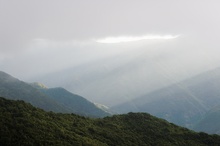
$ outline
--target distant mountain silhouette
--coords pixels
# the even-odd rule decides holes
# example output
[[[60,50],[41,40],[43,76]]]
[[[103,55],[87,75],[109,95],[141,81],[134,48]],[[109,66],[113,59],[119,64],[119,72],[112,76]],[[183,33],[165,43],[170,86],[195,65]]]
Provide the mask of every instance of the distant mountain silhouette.
[[[26,83],[15,78],[8,74],[1,71],[0,72],[0,96],[10,99],[14,99],[15,100],[20,99],[18,100],[23,100],[30,103],[35,106],[43,109],[47,111],[62,112],[69,112],[65,108],[60,105],[55,101],[39,91],[38,90],[27,83]]]
[[[206,113],[208,111],[212,108],[220,103],[220,89],[219,91],[220,83],[220,70],[218,67],[217,69],[203,73],[194,77],[161,89],[142,96],[128,102],[119,105],[111,108],[111,109],[120,113],[124,113],[133,111],[134,112],[148,112],[153,115],[163,118],[169,121],[179,125],[191,128],[199,121],[201,120]]]
[[[95,105],[84,98],[80,96],[75,95],[61,88],[53,89],[47,89],[41,85],[39,84],[34,86],[19,80],[4,72],[0,71],[0,96],[10,99],[18,100],[23,100],[35,106],[43,109],[47,111],[50,111],[62,113],[75,113],[87,116],[96,117],[101,117],[105,116],[109,114],[95,106]],[[57,95],[50,96],[54,91]],[[45,92],[43,92],[39,89],[45,89]],[[70,101],[68,105],[68,107],[66,103]]]
[[[51,98],[57,102],[70,111],[71,111],[77,114],[88,116],[100,117],[109,116],[110,114],[97,107],[94,103],[92,103],[86,99],[78,95],[72,93],[60,87],[56,88],[51,88],[49,89],[41,86],[37,86],[39,87],[37,89]],[[37,85],[42,85],[43,84],[39,84]]]
[[[220,105],[213,107],[206,115],[205,113],[205,115],[195,126],[193,129],[193,130],[198,131],[200,131],[212,134],[220,134]]]

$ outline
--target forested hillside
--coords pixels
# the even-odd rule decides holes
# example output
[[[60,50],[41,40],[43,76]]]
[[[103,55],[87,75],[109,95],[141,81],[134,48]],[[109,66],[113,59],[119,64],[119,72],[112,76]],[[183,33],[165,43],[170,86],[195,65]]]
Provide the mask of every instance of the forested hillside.
[[[59,145],[72,146],[84,145],[91,146],[121,146],[142,145],[162,146],[164,145],[175,146],[179,145],[184,146],[194,145],[198,146],[213,145],[220,145],[220,136],[214,135],[210,135],[203,133],[197,133],[184,128],[179,127],[164,120],[157,118],[145,113],[131,113],[123,115],[117,115],[100,119],[94,119],[82,117],[74,114],[58,114],[51,112],[46,112],[22,101],[7,100],[4,98],[0,98],[0,145],[9,146],[19,145],[26,146],[37,145],[35,146],[44,145],[54,145],[61,146]]]

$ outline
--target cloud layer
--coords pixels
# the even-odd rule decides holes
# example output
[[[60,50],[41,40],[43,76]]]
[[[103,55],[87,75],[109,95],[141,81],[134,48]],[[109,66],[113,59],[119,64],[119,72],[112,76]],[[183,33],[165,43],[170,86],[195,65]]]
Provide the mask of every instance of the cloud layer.
[[[42,76],[52,76],[59,72],[66,73],[67,79],[73,76],[66,71],[74,69],[74,73],[81,72],[73,78],[91,83],[91,86],[87,86],[83,88],[84,84],[80,82],[71,88],[73,92],[78,87],[77,92],[82,95],[93,95],[90,99],[97,100],[104,96],[110,95],[110,91],[119,94],[111,95],[118,98],[127,96],[127,92],[133,89],[135,93],[139,92],[138,87],[149,87],[134,81],[136,79],[141,81],[144,79],[138,79],[139,75],[145,77],[145,83],[153,83],[158,79],[173,77],[177,80],[182,79],[203,71],[220,66],[219,51],[220,25],[219,8],[220,0],[204,1],[195,0],[193,1],[177,1],[169,0],[149,1],[117,0],[105,1],[101,0],[85,1],[84,0],[78,1],[67,0],[63,1],[57,0],[39,0],[35,1],[25,0],[0,0],[0,69],[26,81],[46,81]],[[117,72],[122,74],[126,71],[132,74],[126,74],[125,78],[118,76],[114,78],[109,76],[113,84],[108,84],[103,81],[99,81],[103,72],[107,74],[104,79],[108,80],[108,76],[118,68],[126,69]],[[90,92],[96,85],[105,89],[116,86],[111,91],[103,90],[104,92],[99,95]],[[128,90],[121,92],[118,90],[125,86],[123,82],[128,80],[136,86],[130,85]],[[136,64],[129,69],[125,67],[138,61],[144,64],[140,65]],[[48,80],[47,84],[60,86],[61,81],[53,84]],[[67,87],[72,86],[70,84],[61,84]],[[97,77],[93,83],[92,77]],[[145,34],[158,34],[149,36]],[[132,67],[138,67],[135,71]],[[95,65],[100,63],[100,67]],[[177,34],[181,34],[180,38]],[[88,72],[84,71],[88,68]],[[58,78],[53,78],[52,81]],[[97,88],[93,90],[96,92]]]
[[[175,35],[145,35],[143,36],[127,36],[113,37],[109,37],[102,39],[95,40],[97,41],[95,42],[102,43],[115,43],[130,42],[145,40],[161,40],[174,39],[180,36],[178,35],[173,36]]]

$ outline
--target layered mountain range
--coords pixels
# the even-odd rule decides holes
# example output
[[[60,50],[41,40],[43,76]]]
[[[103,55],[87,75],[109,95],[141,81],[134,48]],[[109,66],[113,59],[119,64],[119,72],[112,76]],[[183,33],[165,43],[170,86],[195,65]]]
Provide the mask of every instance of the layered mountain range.
[[[39,83],[26,83],[15,78],[3,72],[0,72],[0,96],[10,99],[17,100],[22,100],[47,111],[52,111],[58,113],[73,113],[90,117],[102,117],[109,116],[111,110],[114,113],[143,112],[149,113],[153,115],[167,120],[178,125],[186,127],[197,131],[201,131],[213,134],[220,134],[220,92],[219,88],[220,84],[220,70],[218,67],[217,69],[209,71],[183,81],[164,88],[160,89],[114,107],[110,109],[103,105],[91,102],[81,96],[72,93],[61,87],[53,88],[48,88],[44,85]]]
[[[219,91],[220,83],[220,68],[209,71],[183,81],[176,83],[172,85],[155,91],[147,94],[135,99],[119,105],[111,109],[120,113],[135,112],[147,112],[151,114],[182,126],[194,129],[198,131],[205,131],[211,133],[219,133],[219,118],[220,94],[220,89]]]

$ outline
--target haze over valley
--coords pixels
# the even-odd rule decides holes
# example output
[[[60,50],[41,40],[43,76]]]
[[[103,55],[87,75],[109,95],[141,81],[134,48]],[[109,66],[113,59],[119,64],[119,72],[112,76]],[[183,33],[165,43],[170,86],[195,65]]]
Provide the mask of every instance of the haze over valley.
[[[135,121],[128,123],[124,122],[124,118],[138,117],[143,120],[152,119],[147,113],[175,124],[199,132],[205,132],[211,134],[220,134],[220,94],[219,90],[220,84],[220,45],[219,41],[220,35],[220,1],[216,0],[208,1],[176,1],[170,0],[148,1],[136,0],[107,1],[97,0],[89,1],[83,0],[79,1],[71,0],[40,0],[36,1],[22,0],[18,1],[14,0],[0,0],[0,99],[3,104],[9,103],[11,108],[7,110],[7,105],[3,106],[1,110],[11,113],[4,115],[10,121],[10,114],[23,113],[22,109],[28,107],[29,111],[22,115],[22,119],[31,123],[36,120],[41,123],[43,130],[45,125],[35,117],[30,122],[27,115],[32,115],[36,107],[44,110],[38,112],[38,116],[58,117],[65,121],[69,121],[67,128],[61,124],[57,130],[62,133],[62,128],[71,133],[72,119],[77,119],[82,125],[74,125],[79,129],[75,131],[75,136],[67,134],[72,141],[73,137],[86,143],[112,145],[108,141],[117,134],[117,128],[112,137],[99,129],[103,122],[111,123],[106,125],[106,131],[112,123],[117,127],[124,126],[132,127]],[[163,123],[159,119],[162,129],[156,130],[163,134],[167,132],[171,134],[175,126]],[[206,139],[209,135],[195,134],[195,139],[200,139],[203,135]],[[210,138],[210,143],[218,142],[218,136]],[[193,134],[180,128],[179,134]],[[195,142],[190,140],[185,143],[180,142],[187,145]],[[32,105],[16,101],[11,100],[22,100]],[[6,119],[1,124],[7,128]],[[29,127],[28,131],[33,130],[37,133],[42,133]],[[93,127],[86,126],[82,129],[84,122]],[[89,118],[100,118],[100,121],[93,120]],[[125,140],[125,137],[119,140],[122,144]],[[176,144],[171,137],[168,142],[173,141],[172,144]],[[164,129],[163,124],[171,128]],[[141,128],[135,126],[138,133]],[[153,125],[158,120],[153,118]],[[127,114],[116,116],[113,114]],[[147,133],[143,133],[136,140]],[[11,141],[7,137],[4,141]],[[46,124],[50,121],[47,117]],[[80,129],[85,134],[79,133]],[[15,106],[20,105],[20,109]],[[120,132],[124,133],[123,128]],[[71,114],[81,115],[76,116]]]
[[[69,1],[65,2],[55,1],[46,1],[31,2],[23,0],[20,2],[15,1],[11,2],[1,1],[1,41],[0,66],[1,70],[28,82],[33,82],[37,81],[45,84],[49,87],[54,87],[61,86],[73,92],[83,96],[92,101],[110,106],[119,104],[166,86],[220,66],[219,49],[218,39],[220,34],[218,12],[218,1],[206,2],[175,2],[171,1],[163,2],[145,2],[141,1],[137,2],[128,1],[114,2],[101,2],[97,0],[90,2],[81,2]]]

